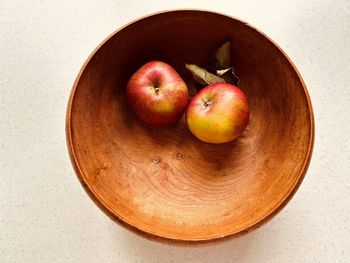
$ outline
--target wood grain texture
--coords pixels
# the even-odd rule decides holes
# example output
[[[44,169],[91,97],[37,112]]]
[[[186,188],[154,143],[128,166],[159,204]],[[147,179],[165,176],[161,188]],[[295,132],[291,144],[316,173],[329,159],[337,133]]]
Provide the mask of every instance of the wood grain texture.
[[[113,219],[135,232],[151,239],[177,244],[194,245],[223,240],[239,235],[257,227],[277,213],[290,199],[300,184],[306,172],[311,156],[314,137],[314,124],[311,103],[305,86],[295,67],[283,52],[270,40],[260,32],[243,22],[223,15],[204,11],[184,10],[160,13],[136,21],[114,33],[101,44],[86,62],[76,80],[68,104],[66,125],[67,143],[72,162],[79,179],[90,196],[101,209]],[[200,142],[190,134],[183,119],[173,128],[152,128],[141,123],[128,108],[125,101],[126,84],[129,78],[141,65],[151,60],[161,60],[171,64],[186,81],[192,78],[185,70],[185,63],[205,64],[215,48],[227,38],[231,39],[232,60],[241,81],[240,86],[250,100],[250,122],[242,136],[232,143],[213,145]]]

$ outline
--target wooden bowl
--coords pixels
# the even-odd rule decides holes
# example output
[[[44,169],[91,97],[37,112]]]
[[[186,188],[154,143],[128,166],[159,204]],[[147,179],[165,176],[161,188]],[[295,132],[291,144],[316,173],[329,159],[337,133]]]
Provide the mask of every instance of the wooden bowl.
[[[217,241],[240,235],[260,226],[278,212],[292,197],[306,173],[311,156],[314,138],[314,124],[311,103],[305,86],[296,68],[282,50],[263,34],[242,21],[220,14],[203,11],[185,10],[159,13],[138,20],[113,33],[94,51],[81,70],[73,87],[67,110],[66,129],[68,148],[73,165],[81,183],[94,202],[110,217],[129,229],[148,238],[171,243],[190,245]],[[191,77],[185,70],[185,62],[205,65],[213,51],[228,37],[232,42],[232,62],[241,80],[240,85],[250,100],[250,123],[241,137],[232,143],[214,145],[201,142],[192,136],[183,119],[175,128],[151,128],[140,122],[125,103],[126,84],[130,76],[144,63],[153,60],[162,60],[173,66],[187,82]]]

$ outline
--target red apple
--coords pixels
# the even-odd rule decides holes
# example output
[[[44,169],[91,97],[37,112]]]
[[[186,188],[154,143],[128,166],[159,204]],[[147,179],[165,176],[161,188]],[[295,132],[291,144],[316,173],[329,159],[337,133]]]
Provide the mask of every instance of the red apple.
[[[247,126],[249,118],[248,101],[244,93],[237,87],[233,85],[225,83],[217,83],[208,86],[198,92],[192,99],[186,111],[186,118],[188,127],[195,137],[202,141],[210,143],[224,143],[229,142],[237,138]]]
[[[129,105],[140,119],[145,122],[152,125],[173,125],[180,119],[184,112],[188,103],[189,97],[187,86],[175,69],[166,63],[159,61],[152,61],[145,64],[132,75],[127,85],[127,101]]]

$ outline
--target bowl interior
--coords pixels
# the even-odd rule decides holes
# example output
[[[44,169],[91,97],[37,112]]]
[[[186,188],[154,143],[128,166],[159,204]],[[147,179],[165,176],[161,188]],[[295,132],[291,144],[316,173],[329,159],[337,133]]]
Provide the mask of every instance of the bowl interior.
[[[205,241],[232,235],[245,231],[262,222],[284,205],[294,192],[304,176],[310,156],[313,138],[312,112],[304,86],[293,66],[283,53],[265,36],[244,23],[228,17],[213,13],[196,11],[179,11],[163,13],[145,18],[128,25],[105,41],[89,60],[79,76],[72,94],[68,112],[68,143],[73,161],[80,179],[96,203],[113,218],[140,232],[172,240],[193,241]],[[241,79],[240,86],[250,100],[250,123],[241,137],[232,143],[213,145],[200,142],[189,133],[183,119],[175,128],[152,128],[141,123],[128,108],[125,102],[126,83],[133,72],[149,60],[162,60],[173,66],[187,82],[192,78],[185,70],[185,63],[206,64],[214,49],[229,37],[232,44],[232,59],[235,70]]]

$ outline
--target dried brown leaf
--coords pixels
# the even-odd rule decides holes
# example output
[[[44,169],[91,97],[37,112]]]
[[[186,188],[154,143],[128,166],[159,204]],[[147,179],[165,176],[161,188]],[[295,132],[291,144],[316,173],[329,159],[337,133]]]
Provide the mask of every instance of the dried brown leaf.
[[[235,74],[234,69],[233,67],[228,67],[230,68],[219,70],[217,70],[216,73],[219,76],[225,79],[226,82],[234,85],[238,85],[239,81],[239,77]]]
[[[194,64],[186,64],[186,68],[192,73],[194,80],[203,85],[210,85],[215,83],[224,82],[225,82],[225,79],[209,72],[205,69],[198,66]]]
[[[227,41],[224,43],[217,49],[216,50],[213,56],[214,62],[215,67],[218,69],[226,69],[230,67],[231,65],[230,56],[231,56],[230,52],[231,53],[230,41]]]

